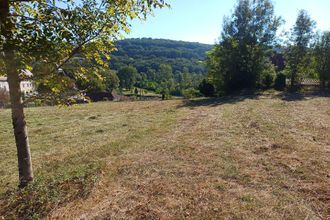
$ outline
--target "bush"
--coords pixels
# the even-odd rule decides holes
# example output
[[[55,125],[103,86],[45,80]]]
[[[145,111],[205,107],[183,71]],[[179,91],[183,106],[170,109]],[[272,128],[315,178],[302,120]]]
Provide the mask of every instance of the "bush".
[[[170,95],[175,96],[182,96],[182,90],[181,90],[178,88],[175,89],[170,92]]]
[[[267,74],[263,76],[262,83],[263,87],[268,89],[269,88],[273,85],[274,81],[274,76],[271,74]]]
[[[195,89],[191,88],[188,89],[184,90],[183,89],[182,93],[184,97],[184,98],[188,99],[200,96],[201,95],[199,91]]]
[[[144,88],[151,91],[156,91],[157,90],[158,84],[155,82],[147,82],[145,87]]]
[[[282,73],[278,73],[280,74],[277,74],[275,81],[275,83],[274,87],[276,90],[280,90],[281,91],[285,89],[286,85],[286,75]]]
[[[214,85],[206,81],[208,80],[205,79],[200,83],[199,88],[199,92],[205,96],[207,97],[211,97],[215,95],[215,89]]]
[[[275,67],[272,63],[268,62],[265,62],[263,72],[262,70],[261,79],[261,88],[265,88],[268,89],[273,86],[275,75],[276,77],[276,72]]]

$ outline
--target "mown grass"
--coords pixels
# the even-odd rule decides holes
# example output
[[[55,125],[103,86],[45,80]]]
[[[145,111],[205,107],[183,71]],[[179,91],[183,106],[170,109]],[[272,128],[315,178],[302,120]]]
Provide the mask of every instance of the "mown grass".
[[[66,203],[77,199],[86,197],[99,180],[102,173],[109,176],[113,175],[107,172],[104,165],[109,158],[118,156],[127,149],[137,147],[146,138],[166,130],[175,118],[174,112],[169,109],[171,105],[162,106],[161,103],[143,102],[129,103],[99,103],[68,107],[57,107],[31,108],[26,110],[34,169],[36,178],[33,184],[23,190],[17,190],[16,150],[12,133],[9,110],[0,110],[0,116],[1,120],[0,129],[1,150],[0,155],[0,172],[2,176],[0,180],[0,216],[10,217],[31,218],[43,217],[53,210]]]
[[[200,99],[189,101],[160,101],[113,103],[101,103],[64,108],[42,108],[28,109],[27,113],[34,165],[36,172],[36,181],[23,193],[15,188],[17,183],[15,149],[10,128],[9,111],[0,111],[1,122],[0,127],[1,152],[0,171],[4,178],[0,180],[1,198],[0,207],[5,207],[0,215],[7,217],[31,217],[103,219],[243,219],[329,219],[329,208],[330,190],[329,186],[330,160],[329,150],[330,144],[330,97],[309,96],[296,98],[280,94],[267,93],[256,96],[241,96],[218,99]]]
[[[2,213],[6,219],[14,219],[18,218],[23,219],[38,219],[46,216],[50,212],[60,206],[78,199],[82,199],[87,197],[98,181],[101,168],[94,164],[86,164],[82,165],[77,165],[73,168],[66,165],[59,168],[61,172],[50,172],[49,175],[37,173],[37,177],[34,182],[24,189],[15,189],[9,190],[1,195],[1,200],[3,200]]]

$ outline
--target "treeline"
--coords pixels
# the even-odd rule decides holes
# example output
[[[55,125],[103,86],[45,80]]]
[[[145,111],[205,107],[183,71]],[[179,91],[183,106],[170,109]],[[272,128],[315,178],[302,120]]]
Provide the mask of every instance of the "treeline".
[[[298,89],[301,82],[304,78],[312,78],[319,79],[323,87],[329,86],[330,78],[330,32],[325,32],[317,36],[315,31],[316,23],[313,21],[305,10],[301,10],[298,15],[296,22],[289,33],[284,38],[279,39],[277,32],[279,27],[284,23],[283,19],[275,15],[274,10],[274,6],[270,0],[253,1],[247,0],[239,0],[232,15],[225,18],[219,43],[208,53],[207,60],[208,73],[207,82],[210,87],[214,86],[218,95],[244,90],[250,90],[268,88],[274,86],[278,89],[283,89],[286,85],[286,78],[290,79],[290,88],[294,90]],[[282,39],[286,43],[280,43]]]
[[[167,96],[174,95],[190,97],[201,95],[208,96],[213,96],[226,94],[244,90],[268,89],[273,87],[278,90],[282,90],[288,87],[294,91],[298,90],[304,78],[319,80],[323,88],[330,86],[330,32],[319,33],[315,32],[316,24],[305,9],[300,11],[295,24],[285,36],[280,38],[278,31],[280,26],[284,24],[284,19],[274,14],[274,7],[271,0],[254,1],[250,0],[238,0],[232,15],[225,17],[219,43],[212,45],[179,41],[146,38],[138,39],[129,39],[118,41],[116,45],[117,51],[112,54],[108,69],[100,71],[97,77],[93,76],[88,79],[82,79],[77,83],[79,89],[90,92],[101,91],[107,91],[127,89],[131,90],[135,87],[152,91]],[[77,66],[86,65],[84,61]],[[91,64],[92,69],[96,66]]]
[[[207,74],[207,69],[205,64],[206,54],[212,47],[211,45],[179,41],[145,38],[140,39],[129,39],[118,41],[116,45],[117,51],[111,54],[111,58],[108,69],[104,69],[98,72],[100,77],[91,77],[88,79],[82,79],[77,81],[77,85],[80,90],[91,92],[102,92],[106,91],[110,92],[114,89],[122,90],[125,89],[131,90],[135,87],[151,91],[168,96],[174,95],[177,96],[195,96],[198,92],[198,87]],[[65,68],[69,73],[71,69],[75,69],[72,61],[69,68]],[[91,67],[95,68],[93,64]]]
[[[200,61],[204,61],[206,56],[206,52],[210,50],[213,46],[205,44],[161,39],[141,38],[143,39],[127,39],[119,41],[116,44],[117,51],[111,55],[111,69],[118,70],[125,66],[133,66],[140,72],[146,73],[149,69],[159,70],[161,64],[166,64],[171,65],[173,72],[183,72],[187,70],[191,73],[198,74],[206,74],[206,69],[204,64]]]

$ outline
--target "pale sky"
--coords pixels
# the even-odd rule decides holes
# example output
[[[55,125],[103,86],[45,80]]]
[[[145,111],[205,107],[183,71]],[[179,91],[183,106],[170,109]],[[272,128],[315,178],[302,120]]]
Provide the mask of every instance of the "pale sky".
[[[207,43],[211,44],[216,42],[220,35],[223,17],[231,14],[237,1],[235,0],[167,0],[167,2],[171,4],[171,9],[156,10],[153,17],[149,17],[146,22],[137,21],[133,21],[131,33],[126,37],[130,38],[145,37],[160,38],[196,42]],[[323,31],[330,30],[330,0],[273,0],[275,7],[275,12],[277,16],[282,16],[286,22],[282,29],[289,30],[295,22],[299,10],[304,9],[308,11],[312,19],[317,22],[317,29]]]

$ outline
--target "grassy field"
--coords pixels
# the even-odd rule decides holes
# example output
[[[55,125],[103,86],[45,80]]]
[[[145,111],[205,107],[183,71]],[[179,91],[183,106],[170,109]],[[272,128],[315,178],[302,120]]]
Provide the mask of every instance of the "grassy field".
[[[242,96],[212,99],[130,102],[107,102],[61,108],[56,107],[32,108],[26,110],[36,181],[24,190],[16,190],[17,176],[16,153],[11,127],[10,110],[0,110],[0,206],[0,218],[36,218],[45,217],[62,219],[67,218],[98,219],[102,218],[119,219],[299,219],[330,219],[330,97],[287,95],[273,93],[266,93],[255,96]]]

